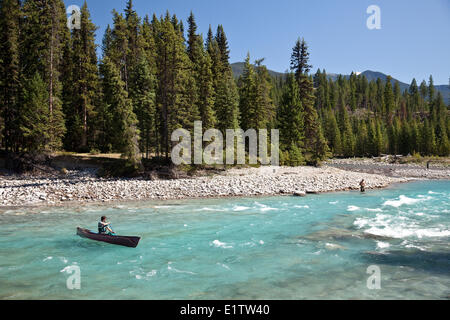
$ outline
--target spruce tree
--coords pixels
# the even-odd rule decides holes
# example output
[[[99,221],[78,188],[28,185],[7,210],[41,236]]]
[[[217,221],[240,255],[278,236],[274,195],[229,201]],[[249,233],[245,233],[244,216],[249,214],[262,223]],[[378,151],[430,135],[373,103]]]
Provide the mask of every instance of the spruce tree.
[[[325,140],[322,133],[323,132],[318,117],[317,111],[315,108],[315,101],[313,83],[312,79],[308,75],[311,68],[309,64],[309,56],[308,47],[304,39],[298,39],[295,46],[294,46],[291,58],[291,70],[294,71],[295,77],[298,83],[300,99],[302,103],[304,114],[304,125],[306,142],[305,146],[307,151],[311,153],[312,157],[312,162],[317,162],[326,158],[329,151]]]
[[[215,127],[217,121],[214,109],[214,102],[215,98],[214,83],[212,68],[212,63],[211,59],[203,45],[203,38],[196,33],[197,27],[194,16],[191,11],[188,21],[188,38],[187,42],[188,44],[187,51],[193,66],[195,80],[198,91],[197,95],[198,99],[197,103],[203,125],[204,131]]]
[[[227,70],[223,76],[219,80],[217,87],[216,97],[215,103],[215,107],[217,119],[217,127],[224,135],[228,129],[233,130],[239,128],[239,95],[237,87],[234,79],[231,70]]]
[[[0,118],[3,118],[4,123],[0,125],[0,139],[3,134],[4,147],[6,151],[17,150],[19,133],[18,130],[19,108],[20,72],[19,50],[20,20],[20,1],[16,0],[3,0],[0,4],[0,102]]]
[[[327,115],[325,129],[325,135],[327,139],[330,149],[332,152],[334,156],[338,156],[342,155],[342,142],[341,133],[338,125],[336,119],[334,112],[330,109],[329,108]]]
[[[199,58],[194,65],[194,69],[196,73],[196,85],[198,89],[198,107],[204,130],[214,128],[217,123],[215,108],[215,103],[216,93],[214,89],[214,85],[211,59],[207,53],[203,48],[202,44],[203,42],[201,35],[197,41],[196,51],[197,49]],[[221,79],[226,81],[225,76]]]
[[[144,150],[147,160],[153,147],[156,143],[156,105],[155,101],[156,97],[156,80],[151,71],[148,61],[145,56],[141,56],[139,62],[133,69],[133,71],[130,76],[130,99],[132,100],[133,110],[137,117],[138,121],[138,127],[141,135],[140,144],[140,150]]]
[[[255,97],[255,106],[256,110],[255,119],[255,129],[264,129],[270,127],[274,122],[276,114],[276,109],[273,103],[273,100],[271,94],[272,90],[272,86],[270,77],[266,66],[262,65],[264,59],[260,59],[255,62],[255,84],[256,88]]]
[[[287,164],[294,162],[297,163],[304,163],[303,151],[304,145],[304,121],[303,123],[304,116],[302,103],[299,94],[298,84],[293,73],[292,73],[287,76],[287,80],[283,92],[281,103],[277,111],[277,127],[280,131],[280,148],[282,152],[289,154],[292,152],[292,159],[289,155],[289,160]],[[296,145],[296,149],[291,148]]]
[[[239,106],[241,118],[241,123],[240,121],[241,128],[245,131],[249,129],[256,129],[257,127],[255,122],[257,110],[256,109],[256,83],[254,67],[250,64],[250,55],[248,52],[245,62],[243,73],[239,80],[239,93],[240,101]]]
[[[95,39],[95,34],[97,27],[92,23],[86,1],[81,10],[81,18],[80,29],[74,29],[72,32],[72,42],[71,58],[72,62],[71,79],[65,85],[67,91],[71,90],[71,95],[69,105],[65,107],[66,119],[66,123],[68,130],[65,139],[65,145],[67,150],[72,151],[81,151],[88,152],[92,142],[87,140],[92,135],[93,117],[96,109],[95,104],[98,92],[98,80],[97,57]]]
[[[385,116],[386,114],[386,121],[391,123],[392,119],[392,114],[394,111],[395,106],[394,103],[394,94],[392,88],[391,80],[392,78],[388,76],[385,86],[384,95],[384,99],[386,111]]]
[[[50,124],[49,120],[50,114],[48,107],[48,90],[47,85],[43,80],[37,70],[31,79],[25,81],[23,88],[23,104],[21,109],[19,125],[23,140],[22,146],[26,150],[32,152],[43,152],[47,150],[51,138],[49,128]]]
[[[433,103],[435,96],[435,90],[433,78],[430,74],[429,80],[428,93],[428,101],[431,105]]]
[[[367,127],[365,121],[361,121],[357,129],[356,144],[355,156],[356,155],[361,157],[365,157],[367,154],[368,136],[368,132]]]
[[[304,39],[299,38],[296,43],[293,49],[291,59],[291,70],[294,71],[295,77],[300,86],[304,77],[304,76],[308,74],[312,67],[309,63],[309,56],[308,47]]]
[[[66,10],[63,1],[59,0],[26,0],[23,5],[23,13],[24,19],[22,20],[21,55],[22,76],[26,79],[31,79],[38,71],[43,81],[47,84],[48,96],[47,106],[49,110],[48,125],[49,140],[47,146],[49,150],[53,151],[61,148],[62,144],[62,139],[66,131],[62,109],[62,96],[61,67],[64,55],[63,51],[70,36],[67,24]]]
[[[222,25],[218,25],[217,31],[215,39],[218,45],[218,47],[220,51],[221,60],[222,64],[222,68],[227,69],[229,66],[229,56],[230,52],[227,38]]]
[[[128,42],[127,58],[126,58],[128,66],[129,73],[131,73],[133,68],[139,63],[140,53],[140,45],[141,45],[139,36],[140,34],[141,22],[139,17],[134,9],[132,0],[128,0],[125,11],[125,17],[127,29],[127,44]]]
[[[126,157],[130,164],[136,168],[140,167],[139,132],[137,128],[137,120],[133,108],[132,101],[128,98],[128,94],[125,88],[125,84],[122,80],[118,70],[112,61],[108,58],[104,58],[100,66],[100,71],[102,75],[102,81],[104,109],[109,115],[105,127],[107,139],[107,144],[111,145],[112,150],[122,153],[123,156]]]
[[[341,97],[340,110],[340,127],[341,131],[343,155],[346,157],[351,157],[355,155],[355,151],[356,141],[353,132],[352,127],[346,105],[344,101],[343,97]]]
[[[188,19],[188,31],[187,50],[188,54],[192,62],[195,63],[195,55],[197,51],[195,47],[198,45],[198,39],[199,37],[197,33],[197,24],[196,24],[194,15],[191,10],[190,15]]]
[[[111,32],[111,36],[108,54],[107,56],[115,65],[118,69],[120,73],[120,76],[125,85],[126,92],[128,90],[128,81],[130,69],[130,63],[129,59],[130,55],[129,40],[129,32],[127,22],[123,15],[118,13],[117,11],[113,10],[113,27]]]
[[[156,100],[160,115],[160,138],[162,149],[165,154],[166,160],[169,160],[169,155],[171,147],[170,137],[172,132],[179,128],[183,128],[187,130],[192,130],[195,121],[200,119],[198,108],[196,102],[198,98],[198,91],[193,73],[193,67],[186,50],[184,39],[179,31],[174,26],[173,22],[168,12],[165,17],[161,19],[155,32],[159,36],[155,38],[155,44],[157,52],[156,57],[157,74],[158,82]]]

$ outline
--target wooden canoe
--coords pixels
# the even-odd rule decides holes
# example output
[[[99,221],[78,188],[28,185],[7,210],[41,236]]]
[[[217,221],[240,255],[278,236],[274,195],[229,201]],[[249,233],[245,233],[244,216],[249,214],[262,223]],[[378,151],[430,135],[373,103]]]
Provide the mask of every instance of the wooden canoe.
[[[141,238],[132,236],[113,236],[95,233],[83,228],[77,227],[77,235],[81,237],[97,241],[108,243],[110,244],[123,246],[127,247],[136,248]]]

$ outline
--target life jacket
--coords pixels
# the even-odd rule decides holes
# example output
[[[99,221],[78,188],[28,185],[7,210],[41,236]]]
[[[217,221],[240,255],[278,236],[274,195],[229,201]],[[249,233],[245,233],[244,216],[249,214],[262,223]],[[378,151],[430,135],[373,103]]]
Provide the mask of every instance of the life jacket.
[[[106,234],[106,225],[105,225],[101,222],[99,222],[98,225],[98,233],[101,234]]]

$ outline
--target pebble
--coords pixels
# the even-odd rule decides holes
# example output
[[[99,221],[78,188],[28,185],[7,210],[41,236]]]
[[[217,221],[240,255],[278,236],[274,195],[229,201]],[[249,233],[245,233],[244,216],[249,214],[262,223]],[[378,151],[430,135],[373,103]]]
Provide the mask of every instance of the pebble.
[[[325,165],[321,168],[305,167],[291,168],[279,167],[246,168],[242,169],[233,168],[222,174],[209,177],[196,177],[188,179],[170,180],[155,180],[138,178],[132,179],[111,179],[99,178],[89,172],[76,172],[70,171],[66,175],[58,177],[38,177],[14,175],[0,176],[0,202],[4,207],[42,205],[76,203],[148,200],[168,200],[177,199],[262,196],[285,195],[305,196],[311,194],[339,191],[359,190],[359,182],[365,178],[367,190],[388,187],[390,184],[438,176],[432,171],[439,171],[440,178],[450,179],[450,169],[442,170],[427,170],[419,167],[412,169],[409,165],[403,176],[396,176],[363,172],[349,171],[349,163],[354,160],[345,160],[346,169],[335,168],[336,163]],[[413,174],[408,171],[414,170]]]

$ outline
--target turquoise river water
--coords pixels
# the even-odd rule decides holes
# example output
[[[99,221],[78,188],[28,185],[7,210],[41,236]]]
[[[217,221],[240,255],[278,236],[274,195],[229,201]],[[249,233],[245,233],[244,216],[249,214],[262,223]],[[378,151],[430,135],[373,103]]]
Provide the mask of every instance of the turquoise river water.
[[[356,192],[313,195],[305,198],[279,197],[158,202],[136,202],[117,205],[3,210],[0,214],[0,299],[187,299],[191,300],[214,299],[450,299],[450,181],[431,181],[397,185],[384,190],[371,191],[363,195]],[[77,226],[94,229],[101,215],[107,215],[119,234],[141,236],[142,240],[136,249],[110,245],[80,238],[75,235]],[[66,284],[70,265],[80,267],[81,290],[69,290]],[[373,290],[367,286],[369,266],[377,266],[381,273],[381,289]]]

